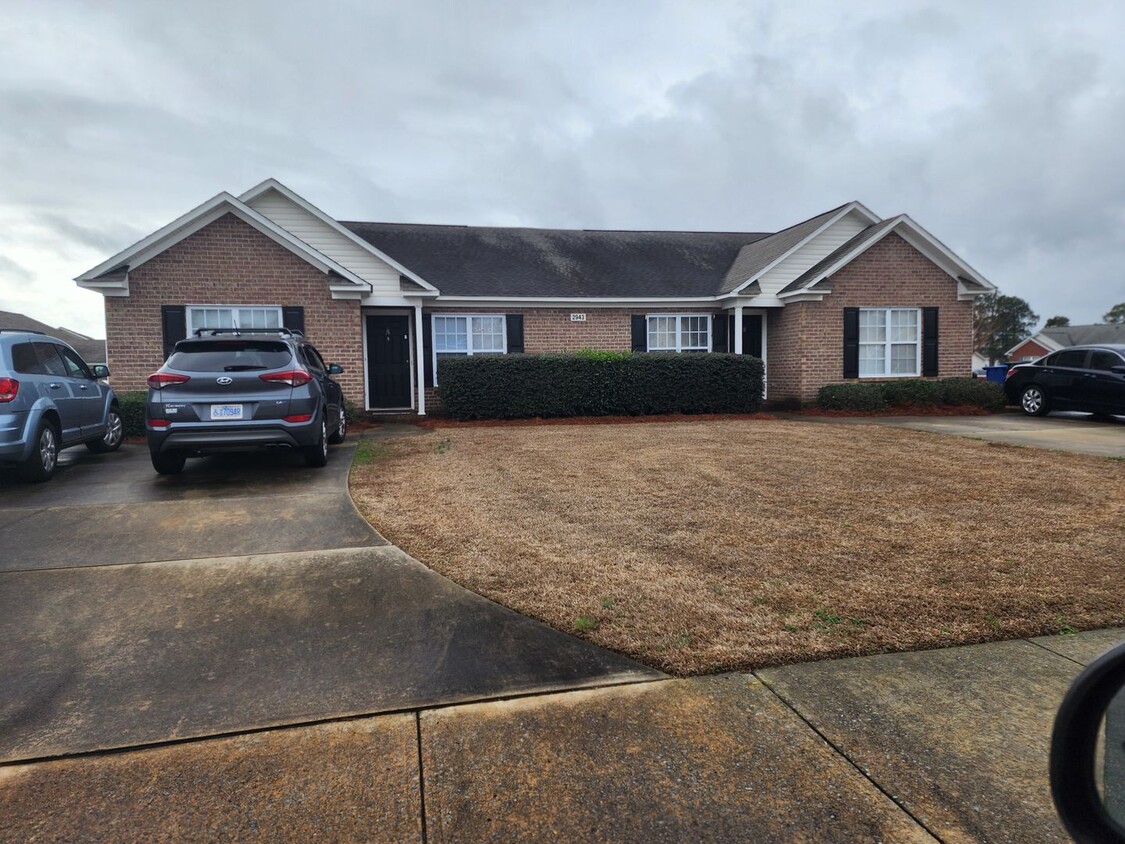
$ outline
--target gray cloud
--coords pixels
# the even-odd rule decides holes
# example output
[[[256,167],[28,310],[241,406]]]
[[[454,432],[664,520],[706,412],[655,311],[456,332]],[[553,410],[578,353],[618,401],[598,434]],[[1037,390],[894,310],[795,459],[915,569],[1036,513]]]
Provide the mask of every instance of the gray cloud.
[[[6,183],[0,202],[0,252],[23,264],[61,312],[78,315],[76,329],[99,335],[87,297],[66,280],[221,190],[239,191],[272,174],[338,218],[588,227],[757,230],[781,228],[846,200],[859,198],[881,214],[908,212],[1008,292],[1028,299],[1036,311],[1090,322],[1125,295],[1118,268],[1125,262],[1125,173],[1118,147],[1125,121],[1125,62],[1115,38],[1125,27],[1125,8],[1109,1],[1063,6],[1048,2],[873,4],[689,2],[332,4],[200,1],[171,12],[166,5],[122,0],[66,6],[9,2],[0,47],[0,160]],[[0,276],[0,307],[15,296]]]

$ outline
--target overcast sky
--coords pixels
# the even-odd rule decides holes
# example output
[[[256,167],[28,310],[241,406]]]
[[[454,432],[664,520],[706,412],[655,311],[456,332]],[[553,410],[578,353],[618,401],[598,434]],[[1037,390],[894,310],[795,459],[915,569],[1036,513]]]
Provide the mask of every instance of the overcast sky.
[[[1094,322],[1125,294],[1125,2],[1102,2],[674,2],[475,2],[243,2],[60,2],[0,0],[0,307],[104,338],[101,296],[77,288],[72,278],[224,189],[236,194],[272,175],[338,219],[564,227],[772,231],[856,198],[881,216],[908,213],[1007,293],[1025,298],[1041,318],[1064,314],[1074,323]]]

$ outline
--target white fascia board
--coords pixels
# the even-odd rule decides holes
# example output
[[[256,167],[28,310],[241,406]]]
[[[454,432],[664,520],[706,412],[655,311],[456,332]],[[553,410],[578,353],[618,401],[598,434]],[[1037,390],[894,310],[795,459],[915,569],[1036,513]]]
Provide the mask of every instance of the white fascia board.
[[[738,295],[741,290],[750,285],[783,261],[798,251],[813,239],[825,231],[849,213],[856,211],[869,220],[869,224],[874,224],[880,221],[876,215],[858,201],[854,201],[845,206],[825,223],[757,273],[742,283],[727,295]]]
[[[347,279],[363,291],[370,290],[370,285],[364,280],[294,236],[228,193],[222,192],[179,218],[75,279],[80,284],[96,282],[99,275],[121,264],[127,264],[130,272],[228,213],[233,214],[325,274],[332,271]],[[116,282],[119,289],[122,283]]]
[[[808,294],[815,285],[828,278],[892,233],[896,233],[957,281],[958,274],[965,275],[986,289],[980,292],[990,292],[996,290],[995,286],[957,256],[907,215],[903,214],[893,219],[893,224],[885,228],[881,233],[852,250],[821,272],[819,278],[812,281],[803,288],[786,294],[780,294],[780,298],[787,300]],[[963,289],[959,282],[959,291]]]
[[[405,294],[401,296],[385,295],[365,295],[360,299],[361,306],[365,308],[369,307],[388,308],[386,307],[412,308],[429,303],[418,296]]]
[[[755,309],[783,308],[786,303],[774,296],[766,296],[741,297],[733,300],[728,299],[720,302],[720,307],[724,310],[732,310],[736,307],[741,307]]]
[[[1004,356],[1007,357],[1014,351],[1029,341],[1034,342],[1045,348],[1050,352],[1058,351],[1066,347],[1064,347],[1042,333],[1036,333],[1020,341],[1011,348],[1004,352]]]
[[[438,289],[410,270],[344,226],[275,179],[269,178],[241,195],[238,199],[247,204],[269,190],[274,190],[354,243],[423,287],[436,293]]]

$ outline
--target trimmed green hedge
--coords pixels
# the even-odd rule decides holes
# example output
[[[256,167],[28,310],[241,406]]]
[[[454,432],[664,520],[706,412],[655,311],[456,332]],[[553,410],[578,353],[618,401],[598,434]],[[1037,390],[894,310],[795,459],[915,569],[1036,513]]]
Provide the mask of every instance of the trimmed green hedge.
[[[439,396],[450,415],[456,419],[630,415],[682,413],[754,412],[760,408],[763,385],[763,361],[752,356],[715,353],[708,354],[614,353],[586,352],[571,354],[452,357],[438,361]]]
[[[938,380],[915,379],[883,382],[832,384],[823,387],[818,391],[816,405],[822,408],[836,410],[877,410],[892,406],[936,406],[940,405],[975,406],[990,410],[1000,410],[1007,404],[1003,388],[999,383],[965,377],[955,377]]]
[[[943,402],[948,405],[972,405],[991,410],[1002,410],[1007,404],[1006,396],[1002,384],[982,379],[967,377],[953,377],[940,380],[943,390]]]
[[[147,396],[147,391],[130,391],[118,393],[119,410],[123,424],[125,437],[146,436],[145,421],[145,407]]]
[[[870,383],[845,383],[828,385],[820,388],[817,395],[817,404],[820,408],[835,410],[878,410],[886,408],[887,404],[880,384]]]

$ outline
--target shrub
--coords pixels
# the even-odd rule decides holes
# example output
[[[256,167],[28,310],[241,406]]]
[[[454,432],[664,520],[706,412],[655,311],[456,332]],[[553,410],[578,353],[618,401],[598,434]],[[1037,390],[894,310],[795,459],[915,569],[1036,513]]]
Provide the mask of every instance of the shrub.
[[[123,423],[125,437],[142,437],[146,435],[145,422],[145,407],[147,395],[147,391],[128,391],[117,394],[120,415]]]
[[[911,379],[907,380],[889,381],[881,384],[884,399],[890,406],[913,405],[930,405],[935,406],[943,403],[943,389],[941,383],[937,381]]]
[[[882,385],[877,383],[843,383],[823,386],[818,390],[816,404],[822,408],[836,410],[877,410],[886,408]]]
[[[573,354],[486,356],[441,359],[439,363],[439,394],[447,411],[456,419],[625,415],[683,413],[754,412],[760,407],[763,382],[762,360],[749,356],[726,354],[642,354],[585,352]]]
[[[944,378],[940,383],[942,387],[944,403],[948,405],[971,405],[990,410],[1001,410],[1006,404],[1006,397],[1002,384],[984,380],[965,377]]]

